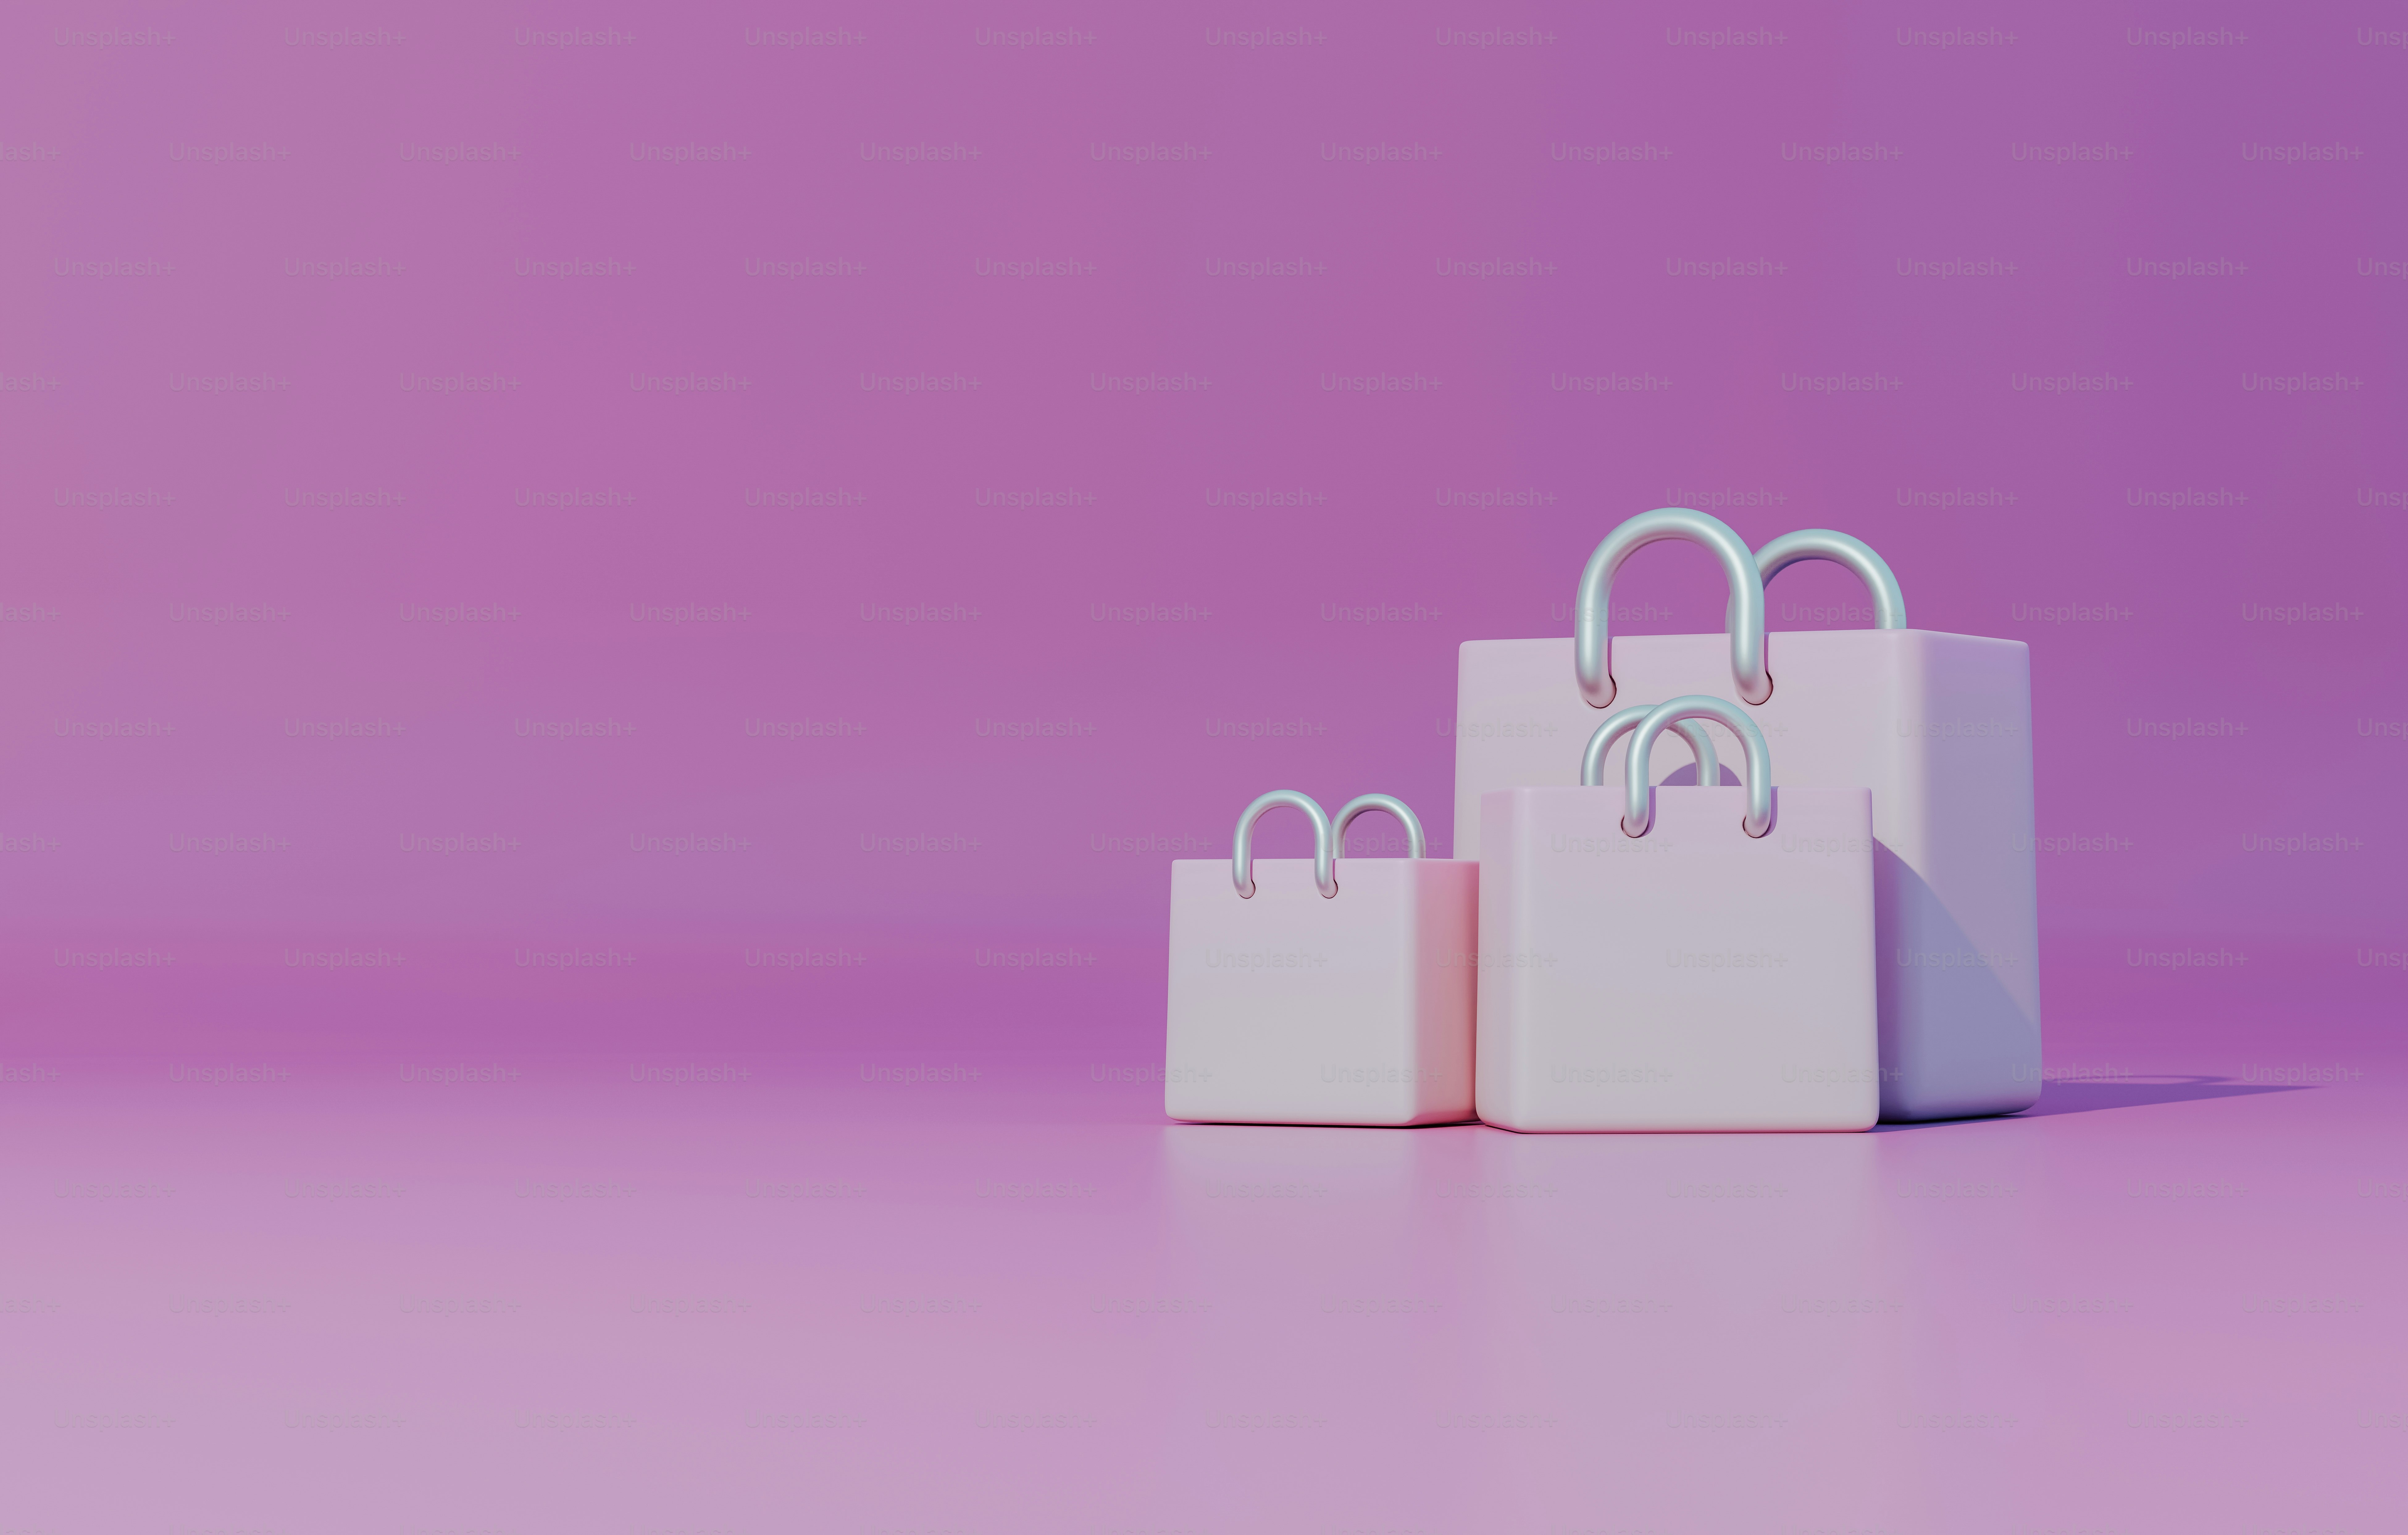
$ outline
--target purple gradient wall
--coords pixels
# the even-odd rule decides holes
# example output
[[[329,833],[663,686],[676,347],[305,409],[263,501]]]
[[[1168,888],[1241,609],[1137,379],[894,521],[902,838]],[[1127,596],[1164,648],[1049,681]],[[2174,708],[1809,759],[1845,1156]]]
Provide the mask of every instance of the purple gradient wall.
[[[464,1003],[498,1000],[533,1041],[656,1035],[831,1045],[983,1033],[998,1048],[1158,1044],[1167,856],[1217,854],[1239,806],[1265,788],[1401,794],[1447,847],[1455,649],[1466,638],[1560,634],[1581,560],[1614,522],[1666,503],[1715,510],[1751,540],[1817,524],[1870,538],[1899,572],[1916,625],[2030,642],[2051,1026],[2121,1009],[2181,1021],[2237,999],[2344,1015],[2397,1010],[2402,928],[2401,332],[2408,298],[2400,33],[2360,7],[2018,7],[1994,17],[1915,7],[233,7],[133,5],[20,10],[0,50],[0,949],[20,1046],[106,1051],[239,1042],[337,1050],[494,1026]],[[1672,547],[1634,565],[1618,633],[1714,628],[1723,599],[1702,553]],[[1861,621],[1836,569],[1802,567],[1771,590],[1775,628]]]

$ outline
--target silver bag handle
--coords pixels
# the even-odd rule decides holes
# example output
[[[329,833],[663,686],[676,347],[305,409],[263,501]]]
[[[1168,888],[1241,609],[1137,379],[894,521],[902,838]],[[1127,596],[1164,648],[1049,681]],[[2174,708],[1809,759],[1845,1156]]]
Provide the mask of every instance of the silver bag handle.
[[[1407,833],[1410,857],[1418,859],[1426,857],[1426,839],[1423,826],[1415,813],[1400,799],[1383,794],[1365,794],[1348,802],[1333,820],[1333,856],[1344,857],[1344,839],[1348,826],[1362,813],[1378,810],[1389,813],[1402,825]]]
[[[1684,720],[1712,719],[1731,728],[1740,738],[1744,748],[1747,808],[1741,825],[1749,838],[1763,838],[1771,825],[1771,791],[1769,752],[1760,729],[1736,705],[1713,696],[1695,695],[1676,698],[1656,707],[1639,723],[1627,756],[1625,774],[1626,803],[1621,827],[1627,837],[1645,837],[1652,824],[1652,805],[1649,796],[1648,761],[1655,741],[1664,729]]]
[[[1843,533],[1828,529],[1802,529],[1780,536],[1757,550],[1754,557],[1762,581],[1768,585],[1779,572],[1797,563],[1821,559],[1844,566],[1863,582],[1872,602],[1875,629],[1902,629],[1908,627],[1902,591],[1897,578],[1883,557],[1864,541]],[[1726,624],[1728,628],[1732,615],[1727,608]]]
[[[1730,592],[1728,626],[1733,674],[1739,696],[1754,705],[1769,700],[1773,687],[1766,664],[1764,584],[1756,562],[1736,532],[1717,518],[1691,509],[1655,509],[1631,518],[1612,530],[1594,551],[1580,578],[1575,605],[1575,674],[1584,697],[1592,708],[1611,708],[1617,688],[1610,670],[1610,592],[1614,575],[1632,553],[1648,543],[1669,538],[1700,543],[1716,556],[1723,567]]]
[[[1584,752],[1581,779],[1583,786],[1602,786],[1604,782],[1604,761],[1609,751],[1619,739],[1633,730],[1651,711],[1653,706],[1633,705],[1610,716],[1594,730]],[[1691,747],[1697,762],[1697,782],[1702,786],[1718,786],[1720,771],[1716,750],[1705,726],[1695,720],[1681,720],[1673,726]]]
[[[1265,793],[1247,806],[1239,818],[1234,839],[1232,871],[1236,891],[1241,898],[1252,898],[1256,890],[1252,874],[1252,837],[1255,822],[1268,810],[1284,805],[1302,811],[1312,822],[1315,837],[1313,859],[1315,882],[1324,899],[1337,896],[1331,820],[1315,800],[1297,791],[1281,790]]]
[[[1312,824],[1315,837],[1313,861],[1316,886],[1325,899],[1337,896],[1336,861],[1342,852],[1345,829],[1360,814],[1380,810],[1394,815],[1407,830],[1411,858],[1421,859],[1426,856],[1426,837],[1418,817],[1402,800],[1383,794],[1365,794],[1347,803],[1333,821],[1312,798],[1297,791],[1281,790],[1261,795],[1240,813],[1233,842],[1232,881],[1240,898],[1254,897],[1252,834],[1256,821],[1270,809],[1287,805],[1304,811]]]

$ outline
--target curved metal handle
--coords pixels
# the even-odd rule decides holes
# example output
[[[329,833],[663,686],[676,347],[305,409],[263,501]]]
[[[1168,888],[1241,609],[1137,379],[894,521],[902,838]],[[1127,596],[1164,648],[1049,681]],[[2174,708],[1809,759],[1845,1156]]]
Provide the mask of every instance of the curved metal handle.
[[[1740,708],[1721,698],[1694,695],[1670,700],[1649,711],[1637,726],[1627,757],[1625,774],[1626,804],[1621,828],[1627,837],[1644,837],[1653,822],[1646,769],[1653,744],[1664,729],[1682,720],[1713,719],[1731,728],[1744,745],[1747,809],[1741,826],[1750,838],[1762,838],[1771,825],[1771,794],[1769,752],[1760,730]]]
[[[1594,730],[1584,753],[1581,779],[1583,786],[1603,786],[1605,756],[1615,742],[1637,726],[1654,706],[1633,705],[1610,716]],[[1720,771],[1716,750],[1703,724],[1694,720],[1678,721],[1673,728],[1690,744],[1697,762],[1697,781],[1700,785],[1718,786]]]
[[[1332,825],[1326,811],[1312,798],[1297,791],[1281,790],[1265,793],[1247,806],[1238,820],[1234,842],[1232,871],[1236,892],[1243,898],[1252,898],[1256,890],[1252,874],[1252,839],[1254,823],[1269,809],[1289,805],[1305,812],[1313,825],[1315,839],[1313,859],[1315,882],[1324,899],[1337,895]]]
[[[1762,580],[1768,586],[1776,574],[1793,565],[1812,560],[1826,560],[1842,565],[1858,577],[1871,597],[1876,629],[1902,629],[1908,627],[1901,586],[1883,557],[1869,545],[1850,535],[1828,529],[1802,529],[1780,536],[1758,549],[1754,556]],[[1727,609],[1727,628],[1731,617]]]
[[[1763,581],[1753,555],[1736,533],[1717,518],[1690,509],[1658,509],[1633,517],[1612,530],[1592,553],[1580,579],[1575,606],[1575,672],[1583,696],[1591,708],[1609,708],[1617,690],[1610,669],[1610,588],[1614,576],[1629,556],[1643,545],[1667,538],[1699,543],[1721,562],[1730,589],[1730,644],[1733,673],[1739,696],[1750,704],[1761,704],[1770,697],[1773,686],[1765,659],[1765,606]]]
[[[1410,857],[1418,859],[1426,857],[1426,840],[1424,829],[1415,813],[1401,800],[1390,796],[1373,793],[1362,795],[1348,802],[1333,819],[1332,845],[1334,857],[1343,857],[1346,830],[1353,821],[1366,811],[1383,811],[1395,817],[1404,827],[1408,836]]]

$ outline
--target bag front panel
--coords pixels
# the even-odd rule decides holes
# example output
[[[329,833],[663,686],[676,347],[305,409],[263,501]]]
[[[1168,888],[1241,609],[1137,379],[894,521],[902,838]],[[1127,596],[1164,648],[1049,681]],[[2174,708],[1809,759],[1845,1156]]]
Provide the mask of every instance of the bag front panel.
[[[1484,862],[1480,1103],[1482,1117],[1512,1128],[1536,1130],[1860,1130],[1874,1123],[1878,1109],[1870,809],[1861,790],[1778,792],[1774,828],[1761,839],[1739,830],[1745,795],[1738,788],[1657,790],[1655,825],[1639,839],[1619,831],[1621,795],[1606,789],[1527,790],[1492,794],[1484,808],[1501,842]],[[1489,953],[1530,956],[1532,964],[1489,968]]]
[[[1309,859],[1256,859],[1253,898],[1237,897],[1226,860],[1173,861],[1165,1104],[1170,1118],[1248,1122],[1392,1125],[1424,1122],[1452,1100],[1467,1113],[1470,1094],[1461,1063],[1426,1058],[1424,1006],[1436,993],[1422,981],[1416,935],[1423,883],[1401,859],[1340,862],[1340,895],[1326,900],[1314,885]],[[1465,1009],[1454,1027],[1464,1040],[1455,1054],[1468,1057],[1470,1019]],[[1465,899],[1456,926],[1468,935],[1471,918]],[[1469,896],[1469,878],[1439,879]]]

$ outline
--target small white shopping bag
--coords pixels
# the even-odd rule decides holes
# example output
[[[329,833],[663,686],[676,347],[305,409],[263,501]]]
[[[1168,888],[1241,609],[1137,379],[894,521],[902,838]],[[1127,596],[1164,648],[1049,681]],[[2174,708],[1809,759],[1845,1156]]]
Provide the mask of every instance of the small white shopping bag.
[[[1579,580],[1571,638],[1468,640],[1459,653],[1454,857],[1487,856],[1482,809],[1489,792],[1516,785],[1574,785],[1572,749],[1620,702],[1711,694],[1738,704],[1779,747],[1781,783],[1862,786],[1872,794],[1882,950],[1880,1021],[1884,1118],[1899,1122],[2008,1112],[2028,1107],[2039,1093],[2041,1030],[2029,657],[2024,642],[1909,628],[1898,580],[1878,553],[1849,535],[1812,528],[1780,536],[1753,552],[1730,527],[1702,511],[1661,508],[1622,523],[1596,548]],[[1663,538],[1701,543],[1721,564],[1731,592],[1727,633],[1611,637],[1609,619],[1615,575],[1634,551]],[[1837,561],[1867,582],[1875,627],[1765,634],[1764,583],[1799,560]]]
[[[1466,862],[1426,859],[1424,828],[1409,808],[1386,795],[1366,795],[1347,804],[1334,823],[1314,800],[1294,791],[1274,791],[1251,803],[1238,823],[1232,861],[1173,860],[1165,1106],[1170,1118],[1194,1121],[1386,1126],[1458,1122],[1471,1118],[1477,868]],[[1312,859],[1253,859],[1251,846],[1254,821],[1276,805],[1300,809],[1314,824],[1315,854]],[[1356,815],[1374,809],[1390,811],[1407,827],[1410,857],[1340,862],[1345,827]]]
[[[1612,715],[1593,738],[1583,775],[1594,786],[1614,737],[1632,734],[1619,786],[1520,787],[1489,792],[1481,801],[1478,1108],[1482,1120],[1517,1131],[1868,1130],[1880,1114],[1871,798],[1864,788],[1773,787],[1763,735],[1733,703],[1695,696]],[[1739,736],[1746,756],[1744,786],[1649,787],[1650,746],[1665,727],[1697,719],[1713,719]]]

